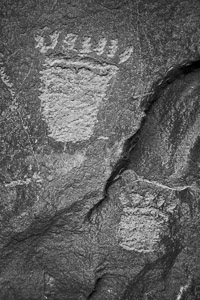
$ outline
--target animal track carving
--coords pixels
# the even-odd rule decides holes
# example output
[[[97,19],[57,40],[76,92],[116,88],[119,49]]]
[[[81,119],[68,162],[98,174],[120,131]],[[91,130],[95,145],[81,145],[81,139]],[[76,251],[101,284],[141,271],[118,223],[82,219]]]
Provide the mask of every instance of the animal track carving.
[[[43,113],[51,131],[50,136],[58,141],[67,142],[75,142],[89,139],[93,132],[93,129],[97,119],[97,115],[100,105],[105,97],[112,80],[115,76],[118,68],[115,66],[110,64],[97,62],[92,59],[81,58],[77,57],[72,59],[63,57],[51,59],[46,59],[45,69],[41,73],[41,79],[43,83],[40,97],[43,108]]]
[[[99,40],[98,44],[93,46],[91,37],[85,37],[80,41],[79,42],[78,35],[71,33],[67,35],[63,41],[63,44],[62,49],[64,53],[69,53],[67,52],[73,51],[77,52],[79,56],[81,56],[87,54],[91,54],[99,56],[104,55],[109,59],[113,59],[114,58],[118,55],[119,59],[118,64],[121,64],[126,62],[131,56],[133,52],[133,46],[128,47],[120,53],[119,52],[119,43],[117,39],[113,39],[109,41],[105,38],[104,37]],[[80,45],[80,50],[77,49],[78,45]]]
[[[75,142],[89,139],[93,132],[94,127],[97,120],[97,114],[103,100],[107,96],[107,92],[112,87],[118,71],[119,67],[110,60],[114,58],[116,63],[116,56],[118,53],[118,64],[126,62],[131,56],[133,50],[132,46],[128,48],[120,54],[118,52],[118,40],[111,40],[109,43],[105,38],[101,38],[97,45],[93,46],[90,37],[85,37],[80,40],[76,34],[70,33],[64,39],[61,46],[61,54],[52,56],[45,61],[44,68],[41,72],[41,82],[43,83],[40,89],[41,93],[40,97],[43,110],[43,114],[49,126],[50,132],[50,136],[58,141],[67,142]],[[45,46],[44,39],[37,36],[37,46],[43,54],[49,50],[55,48],[58,34],[56,33],[50,37],[53,45]],[[103,54],[103,58],[99,58]]]
[[[83,56],[89,54],[99,56],[103,55],[107,57],[107,59],[112,59],[118,57],[118,64],[125,63],[131,56],[133,52],[133,46],[126,47],[122,52],[119,52],[119,41],[116,39],[112,39],[109,41],[104,37],[100,38],[97,44],[93,42],[91,37],[88,36],[81,38],[76,34],[72,33],[68,33],[64,38],[61,43],[62,43],[62,54],[68,54],[72,51],[75,52],[79,56]],[[44,54],[51,50],[55,49],[58,44],[60,33],[56,31],[49,36],[51,41],[51,45],[46,45],[44,37],[40,35],[35,36],[36,45],[35,47],[39,49],[42,54]]]
[[[36,35],[35,38],[36,43],[37,43],[35,47],[40,49],[41,54],[42,53],[46,53],[48,50],[53,49],[55,48],[58,42],[58,40],[60,33],[56,31],[54,33],[50,35],[51,43],[50,45],[45,45],[44,39],[45,38],[39,35]]]

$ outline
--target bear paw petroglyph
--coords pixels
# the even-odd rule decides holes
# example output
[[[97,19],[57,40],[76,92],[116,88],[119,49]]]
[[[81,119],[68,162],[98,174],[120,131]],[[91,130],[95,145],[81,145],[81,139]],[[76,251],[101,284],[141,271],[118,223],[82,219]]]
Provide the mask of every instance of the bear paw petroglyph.
[[[119,53],[119,42],[117,39],[113,39],[109,41],[105,38],[104,37],[99,39],[99,41],[97,45],[93,45],[91,37],[85,37],[80,41],[79,42],[78,35],[70,33],[64,38],[63,43],[62,50],[66,53],[73,51],[77,52],[79,56],[82,56],[90,54],[98,56],[104,55],[107,59],[112,59],[118,56],[118,64],[121,64],[125,62],[130,58],[133,51],[133,47],[132,46],[128,47],[124,50]]]
[[[108,90],[110,91],[114,83],[117,73],[119,69],[118,65],[126,61],[131,55],[133,50],[132,47],[126,49],[122,53],[117,55],[119,59],[118,64],[111,63],[118,50],[118,40],[110,40],[108,47],[106,38],[100,39],[97,46],[92,47],[91,38],[82,38],[80,44],[77,35],[73,34],[68,34],[61,43],[61,51],[57,54],[48,56],[45,61],[44,67],[41,72],[41,80],[42,84],[40,89],[41,93],[40,97],[43,110],[43,114],[48,124],[50,131],[50,136],[58,141],[67,142],[75,142],[89,139],[93,132],[95,124],[97,121],[97,115],[102,101],[106,98]],[[36,47],[40,49],[41,53],[44,53],[56,46],[58,38],[58,33],[54,33],[51,37],[52,45],[44,46],[44,40],[41,36],[36,38],[37,43]],[[102,54],[104,58],[99,58]]]
[[[105,97],[112,80],[115,76],[118,68],[116,66],[104,63],[100,63],[90,59],[76,57],[72,59],[59,56],[54,58],[46,59],[45,69],[41,71],[41,79],[43,83],[40,97],[44,115],[50,130],[50,136],[58,141],[67,142],[75,142],[88,139],[92,134],[100,104]]]
[[[98,42],[92,41],[92,37],[88,36],[80,38],[77,34],[69,33],[65,37],[61,39],[60,44],[61,42],[61,50],[63,54],[68,54],[72,52],[77,53],[78,56],[84,56],[89,54],[93,56],[97,56],[98,57],[102,55],[108,59],[118,58],[118,63],[119,65],[126,62],[131,56],[133,52],[133,46],[126,47],[125,49],[120,49],[119,41],[116,39],[112,39],[108,41],[105,37],[100,38]],[[36,46],[42,54],[46,54],[49,50],[53,50],[59,43],[60,33],[56,31],[49,36],[50,43],[45,43],[45,38],[40,35],[35,35]]]
[[[39,48],[39,49],[41,53],[45,53],[49,50],[51,50],[55,48],[58,42],[58,40],[60,33],[56,31],[54,33],[50,35],[50,39],[51,41],[50,45],[46,45],[45,42],[45,40],[43,36],[39,35],[39,34],[35,36],[36,46],[34,47]]]

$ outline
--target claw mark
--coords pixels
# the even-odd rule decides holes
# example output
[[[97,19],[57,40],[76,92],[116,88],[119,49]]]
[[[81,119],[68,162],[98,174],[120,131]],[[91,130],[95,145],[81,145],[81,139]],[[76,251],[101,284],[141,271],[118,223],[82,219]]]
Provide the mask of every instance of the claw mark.
[[[114,58],[117,52],[118,48],[119,41],[116,39],[110,40],[108,47],[106,47],[107,43],[108,43],[106,38],[101,38],[98,43],[98,44],[94,49],[91,41],[91,37],[84,37],[82,41],[82,48],[78,50],[78,45],[75,44],[80,41],[78,35],[73,33],[69,33],[64,39],[62,42],[63,43],[62,48],[63,53],[68,53],[66,52],[72,51],[77,52],[77,53],[80,57],[84,57],[84,55],[88,55],[88,54],[92,53],[99,56],[104,54],[110,59]],[[54,49],[56,46],[58,42],[59,34],[61,33],[55,32],[54,34],[50,35],[51,43],[48,47],[45,43],[44,39],[45,38],[40,35],[36,36],[35,39],[37,43],[35,48],[39,48],[40,52],[45,54],[49,49]],[[133,47],[131,46],[124,50],[119,56],[119,64],[121,64],[127,61],[130,57],[133,51]]]
[[[51,35],[50,36],[51,41],[51,45],[47,46],[44,44],[44,37],[43,37],[39,35],[35,36],[35,41],[37,42],[36,47],[37,48],[39,48],[41,53],[46,53],[48,50],[53,49],[55,48],[58,42],[58,40],[60,33],[56,31],[57,32],[55,32]]]
[[[132,46],[128,48],[120,55],[120,59],[119,64],[121,64],[128,60],[130,57],[133,51],[133,47]]]
[[[75,48],[74,50],[76,39],[77,41],[78,35],[71,33],[69,34],[65,37],[65,38],[63,42],[64,43],[63,48],[63,50],[68,51],[66,50],[70,51],[69,50],[77,51]]]
[[[82,49],[80,51],[81,54],[87,54],[92,52],[91,47],[92,44],[90,43],[91,39],[92,38],[86,37],[83,42],[82,47]]]
[[[99,41],[98,46],[93,50],[95,51],[97,55],[102,55],[104,51],[105,47],[107,43],[107,42],[106,38],[101,38]]]
[[[118,48],[118,40],[111,40],[111,46],[109,46],[109,51],[107,55],[109,58],[113,58],[114,57],[116,52]]]
[[[101,102],[106,96],[107,91],[110,86],[110,81],[114,78],[118,68],[115,66],[110,64],[97,62],[91,59],[82,58],[78,57],[74,59],[59,58],[55,59],[46,59],[45,69],[41,73],[41,80],[43,85],[40,89],[42,93],[40,97],[43,109],[43,113],[51,131],[50,136],[58,141],[67,142],[75,142],[89,139],[93,132],[93,129],[97,120],[97,115]]]
[[[88,58],[88,54],[98,55],[99,56],[104,54],[110,59],[114,58],[118,49],[118,40],[115,39],[111,40],[107,49],[107,38],[100,38],[98,45],[94,48],[90,37],[87,36],[81,39],[82,43],[79,49],[80,42],[77,34],[70,33],[63,39],[62,51],[70,55],[66,52],[73,51],[73,59],[63,54],[59,54],[52,59],[46,58],[44,68],[41,72],[41,81],[43,84],[40,89],[41,93],[40,97],[43,110],[43,114],[49,126],[50,132],[50,136],[58,141],[67,142],[75,142],[89,139],[93,132],[93,129],[97,120],[97,114],[103,99],[108,96],[107,91],[112,89],[115,76],[118,70],[117,66],[107,62],[100,62],[92,58]],[[53,49],[57,45],[59,34],[57,32],[50,36],[51,40],[51,45],[47,46],[44,42],[44,38],[38,35],[35,39],[37,43],[36,48],[39,48],[41,53],[46,53],[49,49]],[[128,60],[133,52],[133,47],[129,47],[119,56],[120,64]]]

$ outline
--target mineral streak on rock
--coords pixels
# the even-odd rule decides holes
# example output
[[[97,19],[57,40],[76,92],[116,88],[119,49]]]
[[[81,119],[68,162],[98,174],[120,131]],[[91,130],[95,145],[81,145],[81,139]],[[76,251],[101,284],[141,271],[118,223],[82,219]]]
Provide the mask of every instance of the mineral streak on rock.
[[[192,282],[192,278],[190,276],[188,280],[188,281],[185,285],[180,288],[180,291],[176,299],[177,300],[181,300],[185,298],[184,295],[190,287]]]
[[[1,66],[3,67],[0,67],[0,77],[2,81],[8,88],[12,96],[16,95],[15,94],[14,90],[13,89],[13,84],[10,80],[10,79],[6,73],[5,67]]]
[[[41,82],[42,82],[40,99],[43,110],[43,114],[48,124],[50,131],[50,136],[54,138],[55,140],[65,142],[76,142],[89,139],[93,132],[94,127],[97,120],[97,114],[100,106],[107,93],[108,89],[110,89],[112,80],[114,79],[118,69],[115,65],[105,63],[101,63],[92,59],[80,58],[59,58],[54,57],[54,59],[47,58],[44,68],[41,72]]]

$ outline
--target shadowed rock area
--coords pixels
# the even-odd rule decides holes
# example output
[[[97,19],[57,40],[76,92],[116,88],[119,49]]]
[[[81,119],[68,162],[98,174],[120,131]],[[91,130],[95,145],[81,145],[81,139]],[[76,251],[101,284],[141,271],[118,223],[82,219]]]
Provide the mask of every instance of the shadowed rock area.
[[[200,6],[199,1],[155,1],[111,1],[67,1],[57,0],[27,1],[1,0],[0,15],[0,179],[0,300],[166,300],[196,300],[200,299],[200,136],[200,62],[199,58],[200,18]]]

